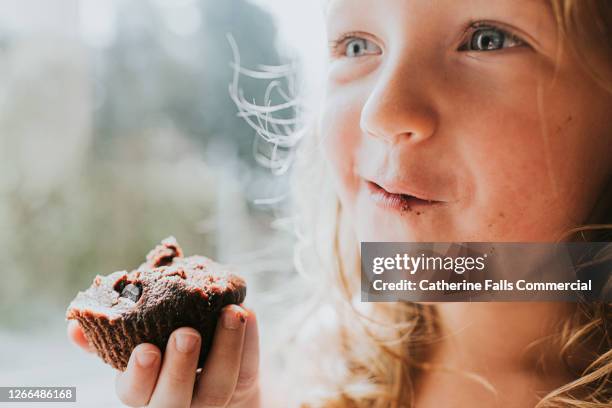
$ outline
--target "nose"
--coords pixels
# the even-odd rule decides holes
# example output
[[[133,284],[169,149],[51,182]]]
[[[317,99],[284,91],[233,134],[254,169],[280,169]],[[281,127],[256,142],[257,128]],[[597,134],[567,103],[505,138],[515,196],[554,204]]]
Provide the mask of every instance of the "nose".
[[[402,67],[398,65],[380,74],[361,111],[360,126],[363,133],[379,138],[389,143],[393,144],[403,141],[409,141],[415,143],[426,140],[435,133],[438,120],[436,112],[432,105],[427,99],[427,83],[419,79],[419,75],[414,72],[415,67],[406,66]]]

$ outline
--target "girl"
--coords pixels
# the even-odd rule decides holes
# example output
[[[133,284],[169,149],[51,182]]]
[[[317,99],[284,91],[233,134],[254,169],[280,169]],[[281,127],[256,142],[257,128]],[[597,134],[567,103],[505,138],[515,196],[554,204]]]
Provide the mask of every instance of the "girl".
[[[450,241],[551,242],[581,231],[580,239],[609,241],[606,228],[612,227],[612,121],[612,3],[606,0],[436,0],[328,0],[326,14],[330,53],[325,98],[316,133],[303,141],[296,166],[295,203],[299,223],[296,267],[319,286],[313,289],[316,310],[299,331],[287,360],[294,386],[277,406],[330,407],[612,407],[612,313],[609,303],[488,303],[359,303],[359,241]],[[174,333],[163,361],[156,347],[144,343],[136,348],[127,371],[118,375],[117,392],[126,405],[162,407],[271,407],[273,390],[259,391],[256,319],[253,312],[234,306],[224,311],[211,354],[197,383],[194,375],[199,339],[193,330],[182,328]],[[70,326],[71,338],[87,348],[79,327]],[[239,314],[247,314],[246,324],[240,324]]]

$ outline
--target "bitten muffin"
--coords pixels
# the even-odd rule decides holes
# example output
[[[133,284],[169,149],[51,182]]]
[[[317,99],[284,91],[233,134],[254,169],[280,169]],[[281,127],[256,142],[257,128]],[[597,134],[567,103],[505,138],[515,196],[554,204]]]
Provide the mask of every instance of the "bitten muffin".
[[[176,328],[188,326],[197,330],[203,338],[198,367],[202,367],[211,345],[214,332],[221,309],[226,305],[242,303],[246,295],[246,286],[244,280],[231,272],[226,267],[203,256],[184,257],[181,249],[174,237],[168,237],[147,255],[146,262],[132,272],[118,271],[106,276],[97,276],[87,290],[78,294],[68,307],[66,317],[79,322],[89,342],[104,361],[119,370],[125,370],[132,350],[140,343],[153,343],[163,351],[170,335]]]

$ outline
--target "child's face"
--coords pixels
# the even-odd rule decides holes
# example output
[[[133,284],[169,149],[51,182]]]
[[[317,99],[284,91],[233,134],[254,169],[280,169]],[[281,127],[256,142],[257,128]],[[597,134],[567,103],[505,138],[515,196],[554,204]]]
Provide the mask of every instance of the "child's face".
[[[321,124],[322,141],[344,209],[349,213],[360,241],[508,241],[553,240],[564,230],[584,222],[612,173],[611,97],[595,84],[568,53],[559,54],[559,67],[555,70],[557,30],[552,11],[545,0],[436,0],[331,0],[327,18],[328,34],[331,49],[324,114]],[[392,193],[401,193],[420,197],[404,200],[401,196],[386,193],[381,187]]]

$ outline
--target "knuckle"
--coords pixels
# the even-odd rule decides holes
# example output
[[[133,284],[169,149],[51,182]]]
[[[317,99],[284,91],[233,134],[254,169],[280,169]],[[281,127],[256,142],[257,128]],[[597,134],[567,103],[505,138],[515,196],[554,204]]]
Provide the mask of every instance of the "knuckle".
[[[258,380],[258,376],[256,372],[247,372],[241,373],[238,377],[236,387],[236,391],[242,391],[250,389],[254,387]]]
[[[195,375],[195,370],[192,374],[184,365],[175,365],[168,368],[168,372],[167,370],[168,380],[173,383],[183,383],[191,380]]]
[[[194,380],[196,374],[194,361],[199,357],[197,355],[187,356],[179,356],[175,355],[173,356],[166,354],[166,369],[161,371],[165,378],[172,383],[181,383]],[[193,366],[193,370],[190,368]]]

